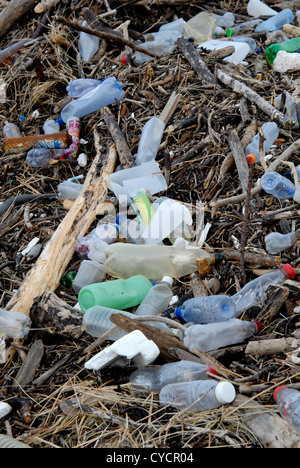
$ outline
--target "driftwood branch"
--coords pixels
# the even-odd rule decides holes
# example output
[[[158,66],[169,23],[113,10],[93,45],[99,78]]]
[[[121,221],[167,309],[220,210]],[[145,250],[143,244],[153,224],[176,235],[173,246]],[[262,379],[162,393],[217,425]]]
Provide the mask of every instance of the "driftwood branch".
[[[205,63],[200,57],[199,52],[195,48],[190,42],[183,38],[179,38],[177,41],[178,46],[182,53],[184,55],[196,72],[199,78],[199,79],[203,80],[208,83],[214,85],[215,83],[215,77],[210,71]]]
[[[37,0],[10,0],[1,12],[0,15],[0,38],[4,37],[23,16],[28,12],[37,4]]]

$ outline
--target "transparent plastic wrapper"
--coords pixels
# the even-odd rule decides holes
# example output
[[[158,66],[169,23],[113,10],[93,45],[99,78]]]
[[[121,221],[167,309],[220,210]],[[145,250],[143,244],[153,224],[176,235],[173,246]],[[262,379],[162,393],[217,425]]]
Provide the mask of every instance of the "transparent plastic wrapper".
[[[234,317],[235,313],[235,307],[234,303],[230,297],[225,295],[210,295],[212,296],[195,297],[184,302],[183,305],[177,308],[174,313],[176,317],[181,318],[186,322],[197,323],[206,323],[223,322]]]
[[[75,117],[79,118],[89,114],[98,110],[103,106],[106,106],[114,103],[122,99],[125,93],[122,88],[122,83],[118,82],[115,77],[109,77],[98,86],[80,97],[68,103],[61,111],[61,117],[64,122],[68,122],[69,118]]]
[[[261,178],[261,185],[264,191],[269,194],[275,196],[280,199],[288,198],[293,198],[295,191],[295,185],[289,179],[276,172],[272,171],[264,174]]]
[[[226,47],[232,46],[235,48],[235,52],[229,56],[224,58],[223,60],[230,63],[239,63],[243,61],[246,56],[250,53],[250,49],[249,45],[245,42],[238,42],[218,40],[213,40],[212,40],[201,43],[199,47],[205,50],[217,50],[222,49]]]
[[[45,134],[49,134],[56,133],[60,131],[60,128],[59,123],[52,119],[47,119],[43,125],[43,130]]]
[[[22,313],[18,312],[11,311],[7,311],[1,308],[0,309],[0,331],[12,338],[16,339],[20,339],[25,337],[29,333],[31,325],[31,319],[26,315]]]
[[[295,232],[291,232],[286,234],[282,234],[277,232],[272,232],[265,237],[265,243],[267,252],[272,255],[275,255],[289,248],[293,245],[293,243],[295,236]]]
[[[295,103],[293,98],[291,94],[287,91],[285,93],[285,98],[284,111],[286,116],[293,122],[293,126],[297,128],[299,127],[299,123],[298,119],[296,103]],[[283,99],[283,95],[281,94],[275,97],[275,104],[277,108],[279,108],[281,104],[281,100]],[[298,56],[299,58],[299,54],[297,54]],[[288,54],[291,55],[293,54]]]
[[[236,394],[234,387],[230,382],[224,381],[220,382],[213,380],[196,380],[189,382],[180,382],[164,386],[159,394],[159,399],[161,406],[172,406],[180,410],[186,410],[194,412],[210,410],[217,408],[225,404],[228,404],[234,401]]]
[[[239,292],[232,296],[236,309],[236,316],[238,316],[251,307],[259,305],[263,303],[266,299],[266,293],[267,289],[271,284],[278,285],[282,285],[288,279],[293,279],[295,275],[295,271],[290,264],[285,264],[280,268],[270,272],[258,277],[251,281],[246,284]]]
[[[104,80],[89,79],[83,78],[78,78],[80,79],[71,80],[66,88],[68,95],[74,98],[76,98],[80,97],[89,92],[92,91],[100,85]]]
[[[82,190],[82,184],[78,184],[78,183],[67,180],[65,181],[64,181],[58,185],[58,195],[61,200],[70,199],[76,199],[81,192]]]
[[[165,123],[160,119],[156,117],[152,117],[145,125],[143,129],[138,147],[137,153],[135,157],[135,161],[137,165],[141,165],[143,163],[155,160],[159,147],[165,127]]]
[[[260,0],[249,0],[247,7],[247,11],[249,15],[254,17],[265,16],[273,16],[277,14],[277,11],[271,8],[266,4]]]
[[[83,62],[87,62],[88,61],[95,55],[98,50],[99,46],[99,37],[89,34],[85,32],[81,31],[79,37],[79,41],[78,45],[81,58]],[[82,23],[82,26],[87,27],[89,27],[88,23],[84,20]]]
[[[217,19],[214,14],[203,11],[198,14],[194,17],[187,21],[183,29],[183,36],[187,39],[191,40],[192,38],[194,44],[197,45],[203,42],[207,41],[212,38],[216,29],[217,25]]]
[[[183,340],[186,347],[192,352],[194,348],[198,349],[205,352],[215,350],[227,346],[240,343],[258,333],[262,328],[260,322],[241,320],[237,318],[233,318],[224,322],[219,322],[204,324],[197,324],[187,327],[185,331]]]
[[[78,294],[81,289],[86,286],[90,284],[102,282],[106,275],[106,271],[103,264],[94,261],[88,260],[83,260],[77,273],[75,278],[72,283],[73,290]]]
[[[255,28],[255,32],[264,31],[268,32],[267,33],[281,29],[285,24],[289,24],[293,22],[294,18],[293,12],[289,9],[288,8],[283,10],[282,10],[278,13],[265,21],[264,21]]]
[[[280,386],[275,389],[274,393],[274,397],[278,409],[280,414],[286,421],[289,424],[300,434],[300,393],[298,390],[284,386]]]
[[[268,122],[263,124],[261,128],[264,136],[263,149],[264,156],[270,149],[279,135],[279,130],[278,125],[274,122]],[[259,149],[260,135],[258,132],[253,138],[251,142],[247,146],[245,150],[245,155],[251,154],[255,156],[255,162],[260,161],[260,153]]]

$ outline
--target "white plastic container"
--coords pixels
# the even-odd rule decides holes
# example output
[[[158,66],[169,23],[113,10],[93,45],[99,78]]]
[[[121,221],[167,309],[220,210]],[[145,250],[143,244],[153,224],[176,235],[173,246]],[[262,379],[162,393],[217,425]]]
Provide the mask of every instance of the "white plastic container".
[[[254,17],[265,16],[273,16],[277,14],[277,11],[271,8],[266,4],[260,0],[249,0],[247,7],[247,11],[249,15]]]
[[[224,58],[223,60],[230,63],[241,63],[246,57],[250,53],[250,49],[249,45],[245,42],[238,42],[230,41],[216,40],[212,39],[212,40],[201,43],[199,47],[206,50],[219,50],[231,46],[235,47],[235,52],[229,56]]]
[[[274,70],[280,73],[283,73],[288,71],[291,70],[299,69],[300,65],[300,54],[298,53],[292,53],[284,51],[279,51],[276,56],[275,61],[274,59],[273,66]]]

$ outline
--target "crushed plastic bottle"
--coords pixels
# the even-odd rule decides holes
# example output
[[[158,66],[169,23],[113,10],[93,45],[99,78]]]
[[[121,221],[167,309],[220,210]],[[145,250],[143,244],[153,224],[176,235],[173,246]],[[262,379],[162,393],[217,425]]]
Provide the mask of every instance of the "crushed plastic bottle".
[[[147,366],[136,369],[129,377],[129,382],[135,391],[144,390],[148,392],[159,393],[162,388],[166,385],[181,382],[186,382],[196,380],[206,380],[212,378],[207,374],[218,374],[212,368],[205,364],[184,360],[169,363],[159,366]]]
[[[68,103],[61,111],[61,118],[66,124],[70,118],[75,117],[80,118],[98,110],[103,106],[106,106],[122,99],[125,93],[122,88],[122,83],[118,82],[115,77],[109,77],[98,86],[87,93],[84,94],[80,97]]]
[[[269,45],[265,50],[265,54],[269,63],[272,65],[274,64],[274,61],[280,51],[284,51],[288,53],[292,53],[297,51],[300,47],[300,37],[296,37],[280,43],[277,43]],[[288,55],[284,54],[284,58],[288,59]]]
[[[288,279],[292,279],[296,275],[294,268],[289,264],[284,264],[281,268],[277,269],[258,277],[251,281],[246,284],[239,292],[232,296],[236,309],[236,316],[240,316],[243,312],[251,307],[259,305],[263,303],[266,299],[266,294],[267,288],[271,285],[282,285]]]
[[[195,324],[221,322],[228,320],[234,317],[235,313],[235,307],[234,303],[230,297],[225,295],[210,295],[212,296],[195,297],[184,302],[182,306],[176,308],[174,312],[175,316],[182,319],[186,322],[190,322]]]
[[[278,386],[275,390],[273,395],[277,405],[280,414],[300,435],[300,393],[298,390],[284,386]]]
[[[278,13],[257,26],[255,29],[255,32],[266,31],[267,33],[281,29],[285,24],[289,24],[293,22],[294,18],[294,14],[291,10],[287,8],[282,10]]]
[[[98,283],[91,284],[82,288],[78,295],[78,300],[80,308],[84,311],[97,305],[122,310],[136,306],[141,303],[146,296],[148,292],[153,285],[148,279],[141,275],[136,275],[126,279],[119,279]]]
[[[271,8],[263,2],[260,0],[249,0],[247,7],[247,11],[249,15],[254,17],[265,16],[273,16],[277,14],[277,11]]]
[[[143,43],[139,44],[140,47],[159,56],[166,55],[174,51],[175,46],[175,41],[168,38],[166,38],[164,33],[152,41],[147,41]],[[133,58],[136,63],[143,63],[148,61],[152,59],[153,61],[153,57],[149,56],[149,55],[139,51],[134,51]]]
[[[285,93],[285,97],[284,110],[285,114],[293,124],[293,127],[298,128],[299,124],[297,112],[297,107],[291,94],[287,91]],[[283,98],[283,94],[279,94],[275,99],[275,104],[276,108],[280,108],[281,102]],[[287,63],[289,63],[289,60],[287,60]],[[292,55],[294,54],[288,54],[290,55],[288,56]],[[283,51],[279,53],[283,53]]]
[[[159,315],[166,310],[170,303],[173,296],[171,287],[172,287],[173,282],[172,278],[166,276],[162,278],[161,284],[156,284],[151,288],[149,290],[147,294],[135,311],[135,316]]]
[[[280,199],[288,198],[293,198],[295,191],[295,185],[289,179],[276,172],[272,171],[264,174],[261,178],[261,186],[265,192],[274,196]]]
[[[275,255],[289,248],[293,245],[296,234],[296,232],[291,232],[286,234],[282,234],[277,232],[272,232],[265,237],[265,243],[267,252],[272,255]]]
[[[79,41],[78,45],[81,58],[83,62],[87,62],[95,55],[98,50],[99,46],[99,41],[101,40],[97,36],[89,34],[85,32],[81,31],[79,37]],[[82,23],[82,26],[87,27],[89,27],[88,23],[84,20]]]
[[[31,319],[26,315],[22,313],[18,312],[11,311],[7,311],[1,308],[0,309],[0,331],[12,338],[16,339],[20,339],[25,337],[29,333],[31,325]]]
[[[223,381],[219,382],[212,380],[196,380],[189,382],[181,382],[167,385],[163,387],[159,394],[159,399],[161,406],[172,406],[180,410],[186,410],[194,412],[214,409],[234,401],[236,394],[234,387],[230,382]]]
[[[165,123],[160,119],[156,117],[152,117],[145,125],[142,131],[141,137],[139,143],[137,153],[135,157],[135,161],[137,165],[141,165],[142,163],[150,161],[155,160],[159,147],[165,127]]]
[[[260,332],[262,327],[259,322],[241,320],[237,318],[232,318],[227,321],[204,324],[198,324],[187,327],[185,331],[183,340],[186,347],[192,352],[194,348],[198,349],[205,352],[219,349],[219,348],[243,342],[247,339]]]
[[[103,264],[94,261],[88,260],[83,260],[80,266],[75,278],[72,282],[72,286],[74,291],[78,294],[81,289],[86,286],[94,283],[98,283],[102,282],[106,275],[106,271]]]
[[[187,21],[183,29],[183,35],[187,40],[192,40],[195,45],[201,44],[203,42],[210,40],[213,36],[217,26],[217,19],[214,14],[204,11],[199,13],[194,17]]]
[[[65,181],[64,181],[58,185],[58,196],[61,200],[70,199],[76,199],[80,194],[82,190],[82,185],[72,181],[67,180]]]
[[[117,240],[118,236],[118,226],[115,224],[99,224],[96,228],[92,229],[87,235],[81,238],[77,239],[75,246],[76,252],[83,258],[88,258],[92,260],[98,261],[100,263],[104,263],[106,258],[104,252],[108,244],[113,243]]]
[[[70,97],[77,98],[82,96],[92,91],[100,85],[104,80],[89,79],[83,78],[78,78],[80,79],[71,80],[66,88],[67,92]]]
[[[3,127],[3,134],[4,138],[11,138],[18,137],[22,137],[20,130],[16,124],[10,122],[6,122],[4,126]]]
[[[286,72],[290,70],[294,70],[299,69],[300,65],[300,54],[297,52],[293,53],[287,52],[282,50],[278,52],[274,60],[273,65],[274,70],[280,73],[282,73]]]
[[[261,128],[264,136],[263,151],[264,157],[278,137],[279,133],[279,129],[276,122],[268,122],[263,124]],[[245,150],[245,154],[246,156],[250,154],[255,156],[255,162],[260,161],[260,153],[259,149],[260,135],[258,132],[247,146]]]

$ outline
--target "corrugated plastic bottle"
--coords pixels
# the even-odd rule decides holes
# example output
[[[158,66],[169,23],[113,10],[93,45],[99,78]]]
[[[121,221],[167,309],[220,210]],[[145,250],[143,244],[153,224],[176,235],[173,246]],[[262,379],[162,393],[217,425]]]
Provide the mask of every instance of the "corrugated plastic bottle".
[[[120,314],[128,317],[133,319],[133,314],[130,312],[111,308],[99,306],[95,306],[90,308],[84,313],[83,320],[82,324],[85,331],[90,335],[94,337],[99,337],[110,330],[115,326],[110,320],[111,315],[116,314]],[[110,341],[115,341],[121,338],[127,334],[127,332],[121,329],[120,329],[114,333],[106,339]]]
[[[208,373],[213,374],[218,374],[213,369],[205,364],[184,360],[169,363],[159,366],[147,366],[136,369],[130,376],[129,381],[135,390],[145,390],[149,392],[158,393],[164,386],[172,383],[211,379],[208,375]]]
[[[300,393],[298,390],[286,387],[287,386],[280,386],[274,390],[274,398],[280,413],[283,418],[300,434]]]
[[[264,174],[261,178],[261,186],[265,192],[274,196],[280,199],[288,198],[293,198],[295,191],[295,185],[288,179],[275,171],[271,171]]]
[[[135,313],[136,316],[154,315],[158,315],[165,311],[169,305],[173,296],[172,289],[171,289],[173,281],[171,277],[163,277],[161,284],[156,284],[150,288],[147,294],[141,303],[136,310]]]
[[[235,314],[235,307],[234,303],[230,297],[225,295],[210,295],[212,296],[195,297],[184,302],[183,305],[177,308],[174,313],[176,317],[181,318],[186,322],[191,322],[195,324],[202,323],[208,323],[221,322],[231,319]]]
[[[159,398],[161,406],[169,405],[181,410],[186,409],[193,412],[209,410],[217,408],[225,404],[228,404],[235,400],[236,393],[234,387],[230,382],[219,382],[212,380],[196,380],[198,381],[185,382],[170,384],[163,387],[159,394]]]
[[[255,32],[264,31],[268,32],[267,33],[281,29],[285,24],[289,24],[293,22],[294,18],[294,14],[289,8],[283,10],[278,13],[257,26],[255,29]]]
[[[275,141],[278,137],[279,131],[278,125],[274,122],[268,122],[261,126],[264,137],[263,147],[263,151],[264,155],[268,152]],[[260,161],[260,153],[259,149],[260,135],[258,132],[247,146],[245,150],[245,155],[251,154],[255,154],[255,162]]]
[[[184,338],[183,340],[186,347],[192,352],[195,347],[202,351],[209,351],[218,349],[222,347],[242,342],[246,339],[258,333],[261,329],[261,325],[259,322],[251,321],[246,321],[234,318],[227,321],[205,324],[198,324],[187,327],[184,333]]]
[[[282,285],[287,279],[291,279],[295,277],[295,272],[292,266],[287,263],[280,268],[272,271],[256,278],[245,285],[239,292],[232,296],[232,299],[234,302],[236,310],[236,316],[238,316],[251,307],[256,306],[261,304],[265,301],[267,288],[272,284],[277,285]]]

